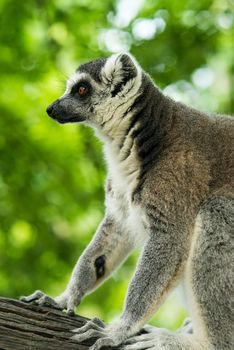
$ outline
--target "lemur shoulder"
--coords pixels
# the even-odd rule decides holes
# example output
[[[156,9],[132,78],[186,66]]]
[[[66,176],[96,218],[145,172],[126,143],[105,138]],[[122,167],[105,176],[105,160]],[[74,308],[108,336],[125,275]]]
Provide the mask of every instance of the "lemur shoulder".
[[[60,123],[86,123],[95,129],[98,136],[103,140],[108,172],[106,190],[106,214],[92,240],[77,262],[65,291],[54,300],[43,293],[38,291],[23,299],[29,302],[36,299],[38,304],[50,303],[72,313],[83,297],[96,288],[119,266],[136,247],[141,247],[141,253],[134,276],[129,286],[122,314],[118,322],[106,326],[96,318],[76,331],[74,338],[79,342],[91,337],[98,337],[91,349],[96,350],[106,346],[121,346],[124,350],[148,349],[167,350],[234,349],[234,251],[234,119],[230,116],[207,114],[174,101],[163,94],[130,54],[117,54],[108,58],[97,60],[81,65],[69,80],[64,95],[47,108],[49,116]],[[145,325],[180,280],[184,282],[193,325],[175,333]],[[146,333],[139,334],[143,326]]]

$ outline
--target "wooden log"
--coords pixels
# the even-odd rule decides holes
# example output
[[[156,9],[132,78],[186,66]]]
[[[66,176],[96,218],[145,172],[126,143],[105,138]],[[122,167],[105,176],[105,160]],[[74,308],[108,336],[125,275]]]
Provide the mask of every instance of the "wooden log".
[[[83,326],[87,319],[78,315],[74,316],[69,316],[64,312],[46,307],[41,307],[34,305],[24,303],[18,300],[2,298],[0,298],[0,350],[86,350],[94,343],[95,339],[90,339],[80,344],[79,344],[71,339],[73,334],[71,331],[76,328]]]

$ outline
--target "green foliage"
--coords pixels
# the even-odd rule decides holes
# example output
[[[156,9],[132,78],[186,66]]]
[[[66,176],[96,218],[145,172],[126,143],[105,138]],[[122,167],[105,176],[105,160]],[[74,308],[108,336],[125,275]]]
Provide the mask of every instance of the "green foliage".
[[[222,112],[234,112],[234,52],[233,48],[234,28],[234,0],[162,1],[147,0],[127,1],[72,0],[32,1],[0,0],[1,20],[0,43],[0,105],[1,111],[0,130],[0,294],[13,297],[29,293],[39,288],[52,295],[60,293],[65,286],[76,260],[90,240],[103,214],[105,167],[101,151],[101,146],[94,136],[92,131],[82,126],[67,125],[63,126],[56,124],[45,115],[46,106],[63,93],[65,78],[81,63],[107,54],[118,49],[128,49],[135,55],[146,71],[150,73],[160,87],[173,96],[200,108]],[[87,297],[79,308],[79,313],[89,316],[97,315],[109,321],[120,313],[128,282],[133,272],[136,259],[134,255],[112,278],[93,294]],[[185,311],[172,296],[154,318],[154,324],[177,328],[185,315]]]

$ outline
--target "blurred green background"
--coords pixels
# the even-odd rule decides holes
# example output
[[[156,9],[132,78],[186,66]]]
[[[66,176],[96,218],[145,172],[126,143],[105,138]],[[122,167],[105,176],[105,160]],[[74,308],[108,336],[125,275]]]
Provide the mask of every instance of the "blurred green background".
[[[204,110],[234,113],[234,0],[198,0],[194,1],[168,0],[161,1],[151,0],[64,0],[36,1],[0,0],[1,21],[0,42],[0,131],[0,295],[12,297],[28,294],[37,289],[41,289],[53,296],[63,292],[75,262],[90,240],[103,216],[105,169],[100,143],[87,127],[75,125],[59,125],[48,118],[45,112],[46,106],[63,93],[66,79],[81,63],[119,51],[128,50],[135,56],[145,70],[150,73],[160,88],[174,98]],[[120,314],[127,286],[134,270],[136,255],[133,255],[121,269],[107,282],[83,301],[77,311],[86,317],[98,316],[109,322]],[[153,324],[176,329],[187,314],[177,294],[173,294],[152,320]]]

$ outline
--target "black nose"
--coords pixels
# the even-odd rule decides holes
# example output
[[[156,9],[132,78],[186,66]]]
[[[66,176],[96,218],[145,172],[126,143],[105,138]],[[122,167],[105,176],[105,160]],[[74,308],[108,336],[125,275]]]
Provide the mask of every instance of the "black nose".
[[[52,113],[54,108],[54,104],[52,104],[48,106],[46,110],[47,114],[50,116]]]

